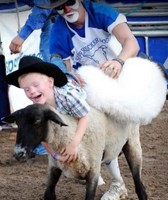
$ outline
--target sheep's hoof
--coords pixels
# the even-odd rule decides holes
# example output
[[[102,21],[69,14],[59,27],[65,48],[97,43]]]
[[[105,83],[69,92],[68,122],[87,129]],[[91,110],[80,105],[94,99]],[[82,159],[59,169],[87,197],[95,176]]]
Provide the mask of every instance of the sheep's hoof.
[[[124,183],[114,182],[113,182],[110,187],[110,188],[101,198],[101,200],[118,200],[127,198],[128,196],[127,190]]]

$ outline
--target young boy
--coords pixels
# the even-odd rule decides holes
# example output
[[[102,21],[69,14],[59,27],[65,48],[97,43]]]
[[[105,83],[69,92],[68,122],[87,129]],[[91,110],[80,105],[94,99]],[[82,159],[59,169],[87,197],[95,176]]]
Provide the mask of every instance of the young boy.
[[[85,132],[88,122],[88,113],[90,109],[86,101],[86,95],[84,91],[75,80],[67,79],[67,76],[55,65],[50,63],[44,62],[39,58],[32,56],[26,56],[20,59],[18,70],[11,73],[6,76],[7,83],[23,89],[27,97],[34,103],[38,103],[43,104],[47,103],[54,107],[58,112],[68,114],[74,117],[78,118],[78,125],[75,133],[70,144],[68,145],[60,152],[64,159],[61,159],[66,162],[70,162],[76,160],[78,151],[78,146]],[[49,152],[49,153],[53,154],[54,152],[52,151],[43,143]]]

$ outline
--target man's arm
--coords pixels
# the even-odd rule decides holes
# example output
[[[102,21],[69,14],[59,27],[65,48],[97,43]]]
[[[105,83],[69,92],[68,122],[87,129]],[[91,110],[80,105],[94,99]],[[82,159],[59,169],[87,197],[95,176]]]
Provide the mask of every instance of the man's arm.
[[[118,57],[124,61],[129,58],[132,57],[136,56],[139,50],[139,46],[137,41],[135,37],[131,31],[126,23],[124,23],[117,25],[113,30],[113,35],[115,35],[115,36],[122,46],[122,49]]]
[[[115,36],[122,46],[122,49],[118,56],[114,60],[106,61],[106,62],[102,64],[101,69],[105,71],[104,72],[113,78],[118,78],[120,74],[124,63],[128,58],[136,56],[139,50],[139,46],[137,41],[135,37],[131,31],[126,23],[123,23],[118,25],[113,29],[112,34]]]

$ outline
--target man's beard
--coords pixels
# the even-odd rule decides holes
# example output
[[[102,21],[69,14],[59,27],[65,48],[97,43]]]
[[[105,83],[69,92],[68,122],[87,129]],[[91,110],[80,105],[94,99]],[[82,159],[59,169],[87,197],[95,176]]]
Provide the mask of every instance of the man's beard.
[[[64,15],[63,17],[66,21],[70,23],[74,23],[79,19],[79,15],[78,11],[73,11],[73,13],[72,11],[70,15],[69,13]]]

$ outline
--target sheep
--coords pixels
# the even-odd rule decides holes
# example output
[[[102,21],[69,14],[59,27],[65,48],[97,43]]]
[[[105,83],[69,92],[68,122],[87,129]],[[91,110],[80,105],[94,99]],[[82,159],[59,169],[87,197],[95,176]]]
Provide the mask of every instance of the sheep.
[[[144,186],[141,180],[142,156],[142,151],[139,136],[139,126],[138,124],[122,121],[114,120],[104,113],[92,107],[89,116],[89,122],[88,127],[79,147],[78,159],[76,161],[69,163],[64,163],[54,159],[48,154],[48,173],[48,183],[44,195],[45,200],[56,200],[55,188],[62,173],[67,177],[73,178],[77,178],[86,180],[86,189],[85,200],[94,200],[99,174],[100,176],[101,163],[111,160],[118,156],[121,151],[123,151],[133,176],[136,192],[140,200],[147,200],[147,194]],[[71,141],[72,136],[75,132],[77,124],[77,120],[71,116],[58,113],[55,109],[48,105],[34,104],[16,111],[8,116],[4,117],[3,121],[10,123],[16,122],[18,127],[14,155],[17,160],[28,159],[31,155],[34,149],[43,141],[47,142],[58,152]],[[108,200],[102,197],[101,200]]]

